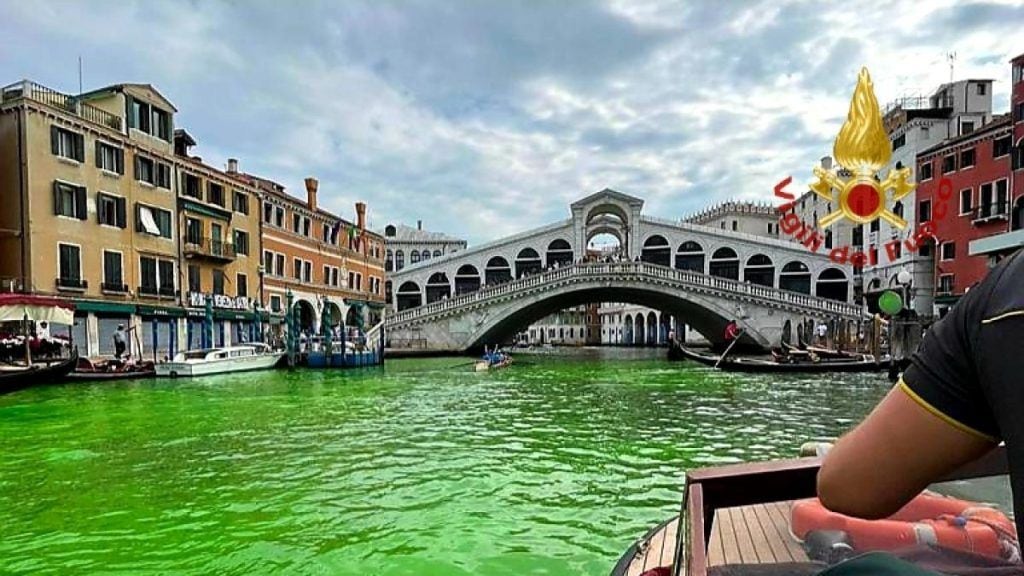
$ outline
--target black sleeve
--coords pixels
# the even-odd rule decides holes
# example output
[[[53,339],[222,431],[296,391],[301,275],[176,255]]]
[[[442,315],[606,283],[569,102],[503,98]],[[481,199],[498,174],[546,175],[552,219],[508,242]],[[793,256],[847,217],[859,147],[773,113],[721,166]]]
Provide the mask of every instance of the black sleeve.
[[[1000,440],[1000,433],[979,376],[977,355],[983,353],[977,345],[977,337],[990,293],[998,275],[993,272],[987,280],[964,295],[948,314],[929,330],[915,354],[899,385],[907,394],[923,407],[956,428],[994,442]]]

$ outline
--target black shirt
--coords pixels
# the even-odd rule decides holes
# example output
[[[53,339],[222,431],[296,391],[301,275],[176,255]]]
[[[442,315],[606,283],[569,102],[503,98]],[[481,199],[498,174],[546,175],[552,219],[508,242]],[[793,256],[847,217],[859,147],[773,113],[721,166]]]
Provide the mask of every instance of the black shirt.
[[[992,269],[985,280],[962,297],[945,318],[936,323],[925,337],[899,385],[922,406],[957,428],[994,442],[1005,441],[1008,450],[1015,511],[1019,533],[1024,533],[1024,402],[1024,256],[1019,252]]]

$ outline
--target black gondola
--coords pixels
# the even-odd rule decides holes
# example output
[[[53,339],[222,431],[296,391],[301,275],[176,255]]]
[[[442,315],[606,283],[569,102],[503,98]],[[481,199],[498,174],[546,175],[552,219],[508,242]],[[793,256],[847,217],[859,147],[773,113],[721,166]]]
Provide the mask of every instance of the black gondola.
[[[721,359],[717,356],[700,353],[675,343],[670,349],[669,358],[684,358],[727,371],[761,373],[815,373],[838,372],[874,372],[886,370],[889,365],[888,361],[878,361],[866,356],[858,360],[821,360],[817,362],[791,362],[787,363],[770,360],[737,357]]]
[[[123,366],[109,361],[94,363],[84,358],[80,358],[76,369],[66,376],[67,381],[87,382],[92,381],[109,381],[155,377],[155,368],[153,362],[146,361],[131,365]]]
[[[56,361],[48,363],[35,363],[29,366],[5,366],[0,369],[0,394],[19,390],[33,386],[56,383],[64,381],[66,377],[75,367],[78,360],[77,355],[73,354],[71,358]]]

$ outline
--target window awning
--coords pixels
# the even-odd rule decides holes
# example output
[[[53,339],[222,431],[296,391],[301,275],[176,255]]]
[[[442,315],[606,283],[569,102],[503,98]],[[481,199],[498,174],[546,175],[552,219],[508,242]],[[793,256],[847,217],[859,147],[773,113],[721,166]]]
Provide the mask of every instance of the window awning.
[[[159,227],[156,222],[153,214],[150,208],[146,206],[139,206],[139,211],[141,223],[146,232],[153,235],[160,236],[161,234]]]

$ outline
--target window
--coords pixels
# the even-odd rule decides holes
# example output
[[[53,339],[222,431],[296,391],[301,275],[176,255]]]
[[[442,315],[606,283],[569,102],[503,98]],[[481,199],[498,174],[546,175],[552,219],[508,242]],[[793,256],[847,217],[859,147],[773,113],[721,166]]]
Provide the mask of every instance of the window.
[[[285,213],[283,207],[275,207],[275,225],[278,227],[283,228],[284,224],[284,217]]]
[[[1024,121],[1024,102],[1019,102],[1013,106],[1012,111],[1012,118],[1015,123],[1018,122]]]
[[[339,270],[336,266],[332,270],[331,284],[336,287],[339,286]]]
[[[277,276],[282,277],[285,275],[285,256],[282,254],[275,254],[275,272]]]
[[[274,256],[271,251],[265,250],[263,254],[263,268],[264,273],[269,274],[274,274],[274,269],[273,265],[274,261]]]
[[[243,297],[248,297],[247,275],[243,273],[236,273],[236,296]]]
[[[187,269],[188,290],[191,292],[201,292],[201,270],[198,265],[190,264]]]
[[[896,150],[902,147],[906,144],[906,137],[905,133],[900,135],[893,139],[892,144],[892,150]]]
[[[163,140],[170,142],[171,140],[171,118],[169,113],[156,107],[152,107],[153,123],[154,130],[152,134]]]
[[[879,219],[876,219],[870,222],[870,232],[879,232],[880,228],[880,223]]]
[[[96,151],[96,167],[111,173],[124,174],[123,158],[124,156],[122,149],[106,143],[97,141],[95,149]]]
[[[247,232],[240,230],[233,230],[233,240],[236,254],[248,256],[249,252],[249,235]]]
[[[354,289],[355,283],[355,273],[353,272],[349,272],[348,281],[347,287],[350,289]]]
[[[212,270],[212,276],[213,294],[218,295],[224,295],[224,272],[218,269]]]
[[[303,264],[303,281],[307,283],[312,283],[312,263],[309,261],[305,261]]]
[[[84,288],[87,286],[82,281],[81,274],[80,247],[73,245],[60,243],[58,246],[59,254],[59,269],[58,286],[72,288]]]
[[[399,271],[403,269],[405,264],[404,259],[404,252],[401,250],[397,250],[395,254],[395,270]]]
[[[185,173],[187,174],[183,174],[183,194],[192,198],[198,199],[202,199],[201,186],[201,182],[200,178],[194,175]]]
[[[1012,144],[1012,137],[1008,135],[993,141],[993,158],[997,158],[1009,154]]]
[[[156,179],[154,163],[152,159],[142,156],[135,156],[135,178],[139,181],[155,185]]]
[[[282,308],[282,301],[280,296],[274,295],[270,298],[271,310],[274,312],[280,312]]]
[[[146,103],[129,97],[128,101],[130,110],[128,122],[130,128],[135,128],[148,134],[151,132],[151,119],[150,106]]]
[[[170,165],[158,162],[156,165],[156,181],[155,183],[158,187],[170,190],[171,186],[171,170]]]
[[[950,294],[953,292],[955,284],[954,281],[954,275],[950,274],[940,275],[938,291],[941,294]]]
[[[264,203],[263,208],[263,221],[268,224],[272,223],[273,219],[273,205],[269,203]]]
[[[973,197],[973,190],[970,188],[960,190],[960,215],[965,215],[970,213],[973,207],[972,205]]]
[[[140,282],[139,293],[152,295],[175,296],[174,269],[174,261],[142,256],[140,260]]]
[[[733,220],[731,224],[731,227],[733,231],[736,231],[737,229],[738,224],[736,220]]]
[[[1012,72],[1012,80],[1014,84],[1024,81],[1024,65],[1014,65]]]
[[[1003,179],[995,182],[996,195],[994,213],[999,214],[1006,214],[1008,210],[1007,192],[1008,192],[1008,179]]]
[[[186,235],[185,242],[188,244],[193,244],[198,245],[202,244],[204,234],[203,227],[203,222],[197,219],[191,218],[186,218]]]
[[[925,222],[931,221],[931,200],[922,200],[919,205],[919,216],[918,221],[922,223]]]
[[[311,237],[311,220],[308,218],[303,218],[303,235],[307,237]]]
[[[136,203],[136,231],[166,238],[172,238],[171,225],[171,214],[169,211]]]
[[[298,213],[293,213],[292,224],[292,232],[296,233],[296,234],[300,233],[301,227],[301,217]]]
[[[98,222],[103,225],[115,226],[119,228],[126,228],[126,201],[124,198],[98,193],[97,196],[97,210]]]
[[[249,208],[248,195],[243,192],[235,190],[233,194],[233,202],[232,207],[235,212],[245,214],[249,214]]]
[[[323,222],[322,227],[322,236],[323,242],[327,243],[331,243],[331,228],[329,224]]]
[[[413,250],[410,255],[410,262],[411,264],[415,264],[419,262],[420,260],[420,252],[416,250]]]
[[[977,95],[981,96],[986,95],[987,88],[985,83],[978,83],[976,86],[976,91]]]
[[[323,268],[323,281],[325,285],[331,285],[331,267],[325,265]]]
[[[961,169],[971,167],[975,165],[975,148],[971,148],[962,151],[960,155],[960,161]]]
[[[302,261],[297,258],[293,258],[293,277],[298,280],[301,280],[302,274]]]
[[[970,133],[974,131],[975,124],[971,121],[963,121],[961,125],[961,135],[965,135]]]
[[[224,189],[222,185],[212,182],[208,182],[207,197],[207,202],[223,207],[225,206]]]
[[[932,161],[928,161],[921,164],[919,171],[921,181],[929,180],[932,178],[933,174],[932,175],[933,170]]]
[[[55,180],[53,189],[54,201],[54,215],[65,216],[85,220],[87,216],[86,195],[86,188]]]
[[[103,250],[103,280],[102,289],[106,291],[111,291],[122,292],[126,291],[123,280],[123,275],[122,254],[119,252]]]
[[[955,155],[951,155],[943,158],[942,169],[942,173],[945,174],[956,171],[956,159]]]
[[[175,273],[174,262],[171,260],[158,260],[159,270],[159,284],[158,288],[161,295],[172,296],[175,294],[175,283],[174,279]]]
[[[56,156],[80,162],[84,162],[84,136],[56,126],[51,126],[51,143],[52,153]]]
[[[955,242],[952,241],[941,244],[940,252],[940,256],[941,260],[950,260],[955,259],[956,255],[956,247]]]

